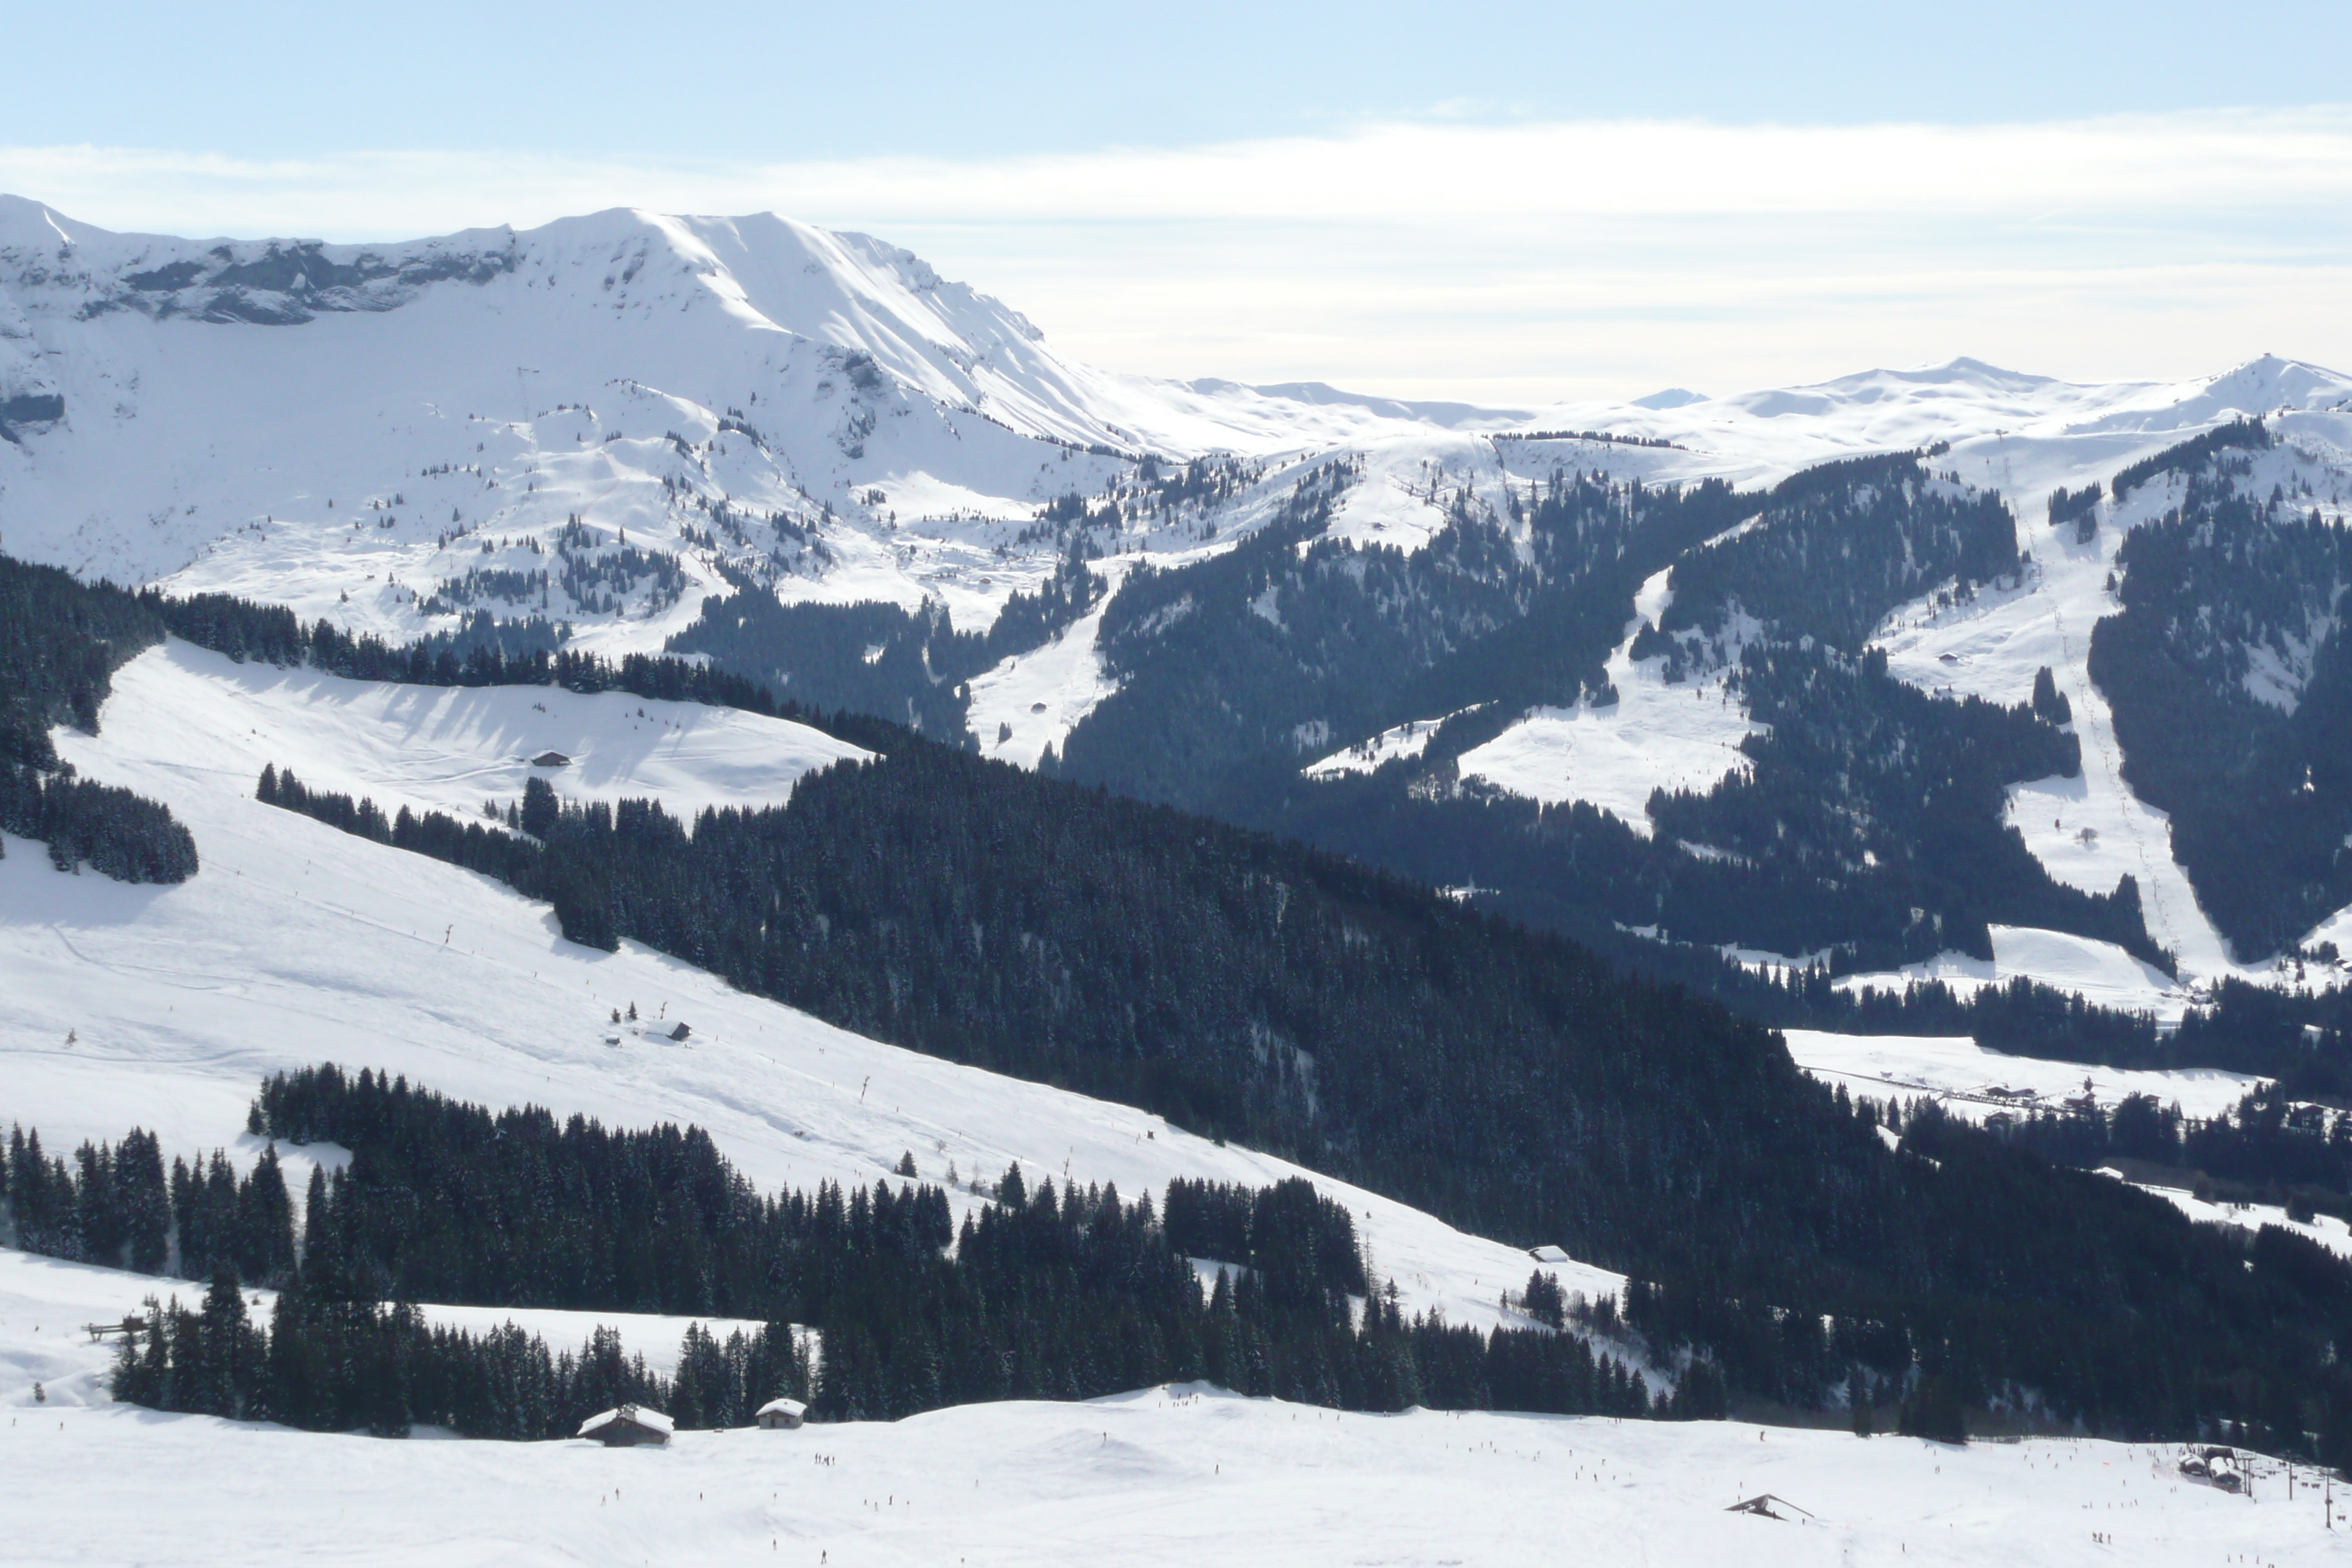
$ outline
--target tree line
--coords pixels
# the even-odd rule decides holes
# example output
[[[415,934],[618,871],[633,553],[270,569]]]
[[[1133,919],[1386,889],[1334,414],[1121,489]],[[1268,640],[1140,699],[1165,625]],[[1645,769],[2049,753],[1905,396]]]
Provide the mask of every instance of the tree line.
[[[942,1188],[914,1180],[761,1195],[694,1127],[624,1131],[527,1107],[494,1114],[383,1075],[323,1067],[266,1080],[251,1119],[269,1137],[331,1139],[351,1149],[351,1163],[330,1175],[314,1168],[296,1249],[280,1168],[268,1154],[246,1184],[275,1191],[257,1258],[280,1291],[266,1331],[248,1317],[239,1254],[207,1254],[211,1283],[201,1309],[155,1309],[125,1343],[114,1382],[119,1397],[163,1408],[268,1418],[328,1429],[430,1423],[480,1436],[547,1436],[625,1397],[666,1407],[685,1425],[733,1425],[778,1393],[807,1396],[819,1419],[887,1418],[977,1399],[1090,1397],[1159,1383],[1206,1378],[1244,1392],[1366,1410],[1426,1405],[1685,1417],[1722,1414],[1723,1385],[1706,1371],[1654,1394],[1616,1352],[1549,1321],[1480,1331],[1402,1312],[1395,1289],[1373,1290],[1349,1213],[1297,1178],[1261,1191],[1183,1183],[1170,1196],[1173,1235],[1147,1194],[1129,1203],[1113,1187],[1030,1185],[1016,1164],[957,1228]],[[572,1358],[511,1327],[479,1336],[428,1325],[413,1301],[751,1317],[768,1327],[722,1342],[689,1330],[676,1379],[652,1377],[604,1334]],[[29,1187],[13,1177],[7,1201],[29,1238],[58,1238],[22,1226],[23,1205],[83,1184],[61,1163]],[[1184,1245],[1234,1250],[1206,1297]],[[818,1330],[821,1356],[792,1334],[792,1322]],[[122,1145],[151,1160],[153,1139],[135,1132]],[[200,1254],[182,1234],[183,1273]]]
[[[61,570],[0,557],[0,829],[45,843],[56,868],[68,872],[86,863],[103,875],[131,883],[178,883],[195,874],[200,861],[192,835],[163,805],[122,788],[79,778],[55,751],[50,727],[65,723],[94,735],[113,671],[162,637],[162,628],[142,601],[105,583],[86,586]]]

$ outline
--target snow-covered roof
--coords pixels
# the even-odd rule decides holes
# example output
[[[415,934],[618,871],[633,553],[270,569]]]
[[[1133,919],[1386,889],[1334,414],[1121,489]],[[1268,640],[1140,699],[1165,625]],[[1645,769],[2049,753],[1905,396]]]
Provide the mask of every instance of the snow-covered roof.
[[[803,1402],[785,1397],[778,1397],[761,1406],[755,1415],[761,1415],[779,1414],[799,1416],[804,1415],[807,1407]]]
[[[667,1436],[675,1432],[674,1420],[663,1413],[634,1405],[625,1405],[603,1412],[584,1421],[576,1436],[583,1437],[589,1436],[611,1425],[623,1422]]]

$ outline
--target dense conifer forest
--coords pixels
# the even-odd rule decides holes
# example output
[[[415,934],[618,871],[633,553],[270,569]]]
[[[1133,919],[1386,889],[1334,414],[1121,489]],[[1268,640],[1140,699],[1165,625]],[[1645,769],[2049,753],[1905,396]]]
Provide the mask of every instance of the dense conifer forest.
[[[1073,731],[1060,765],[1068,777],[1221,815],[1241,815],[1322,752],[1402,721],[1493,700],[1570,700],[1603,687],[1602,659],[1620,636],[1635,588],[1679,552],[1739,521],[1743,501],[1724,483],[1657,490],[1559,472],[1495,516],[1463,491],[1444,500],[1450,521],[1421,552],[1325,539],[1334,507],[1358,475],[1335,463],[1310,473],[1271,522],[1225,553],[1176,570],[1133,569],[1107,609],[1097,645],[1118,689]]]
[[[1099,603],[1104,583],[1086,567],[1085,541],[1076,540],[1053,575],[1033,592],[1013,594],[986,634],[958,633],[943,605],[910,612],[888,603],[783,605],[766,588],[741,583],[737,593],[707,599],[696,622],[667,645],[673,653],[709,655],[721,666],[763,683],[806,707],[854,710],[877,715],[950,744],[968,745],[969,681],[1007,658],[1042,646]]]
[[[1951,948],[1990,957],[1990,923],[2029,924],[2109,940],[2162,965],[2129,883],[2097,896],[2054,883],[2005,823],[2005,784],[2078,770],[2076,746],[2053,703],[1953,701],[1895,680],[1865,643],[1888,611],[1933,591],[1961,602],[2021,571],[2013,519],[1999,498],[1933,474],[1919,455],[1893,455],[1822,465],[1765,491],[1629,485],[1561,470],[1495,512],[1430,480],[1450,520],[1423,552],[1352,545],[1325,536],[1353,471],[1330,466],[1305,480],[1274,521],[1227,553],[1174,570],[1135,569],[1106,608],[1098,646],[1118,689],[1076,728],[1044,771],[1286,834],[1438,885],[1475,885],[1491,909],[1572,934],[1625,962],[1732,994],[1738,977],[1624,940],[1626,927],[1692,943],[1826,954],[1839,972],[1897,966]],[[1749,768],[1705,794],[1657,797],[1654,838],[1584,805],[1549,808],[1462,781],[1454,761],[1539,704],[1612,704],[1602,660],[1625,634],[1638,585],[1671,563],[1673,596],[1662,626],[1643,627],[1631,650],[1675,683],[1723,670],[1765,733],[1748,742]],[[1446,716],[1423,754],[1364,775],[1304,780],[1301,763],[1403,721]]]
[[[1667,1416],[1720,1415],[1724,1387],[1707,1366],[1653,1395],[1601,1337],[1566,1331],[1557,1299],[1529,1326],[1479,1332],[1404,1314],[1371,1279],[1349,1213],[1297,1179],[1263,1190],[1176,1183],[1162,1222],[1150,1196],[1027,1181],[1015,1165],[957,1230],[944,1192],[910,1175],[863,1188],[759,1195],[697,1128],[624,1131],[527,1107],[495,1114],[384,1077],[328,1067],[266,1080],[251,1124],[274,1138],[341,1142],[353,1159],[331,1177],[314,1171],[297,1247],[283,1175],[272,1152],[243,1183],[212,1167],[243,1209],[225,1252],[201,1249],[204,1191],[160,1238],[176,1244],[178,1273],[212,1281],[201,1309],[154,1310],[125,1344],[114,1380],[118,1397],[163,1408],[396,1432],[417,1421],[492,1437],[566,1436],[586,1415],[629,1398],[660,1406],[688,1426],[740,1425],[768,1397],[804,1396],[818,1419],[895,1418],[946,1405],[999,1398],[1078,1398],[1203,1377],[1240,1391],[1360,1410],[1433,1406]],[[44,1163],[37,1135],[19,1131],[0,1197],[42,1249],[162,1271],[165,1256],[85,1224],[142,1187],[121,1168],[155,1163],[154,1140],[134,1131],[114,1156]],[[424,1300],[755,1318],[767,1326],[724,1340],[690,1329],[676,1379],[655,1378],[602,1331],[574,1358],[510,1327],[479,1336],[429,1326],[404,1303]],[[279,1289],[266,1333],[248,1319],[245,1280]],[[1205,1296],[1192,1258],[1225,1264]],[[790,1325],[814,1327],[824,1348],[817,1357]]]
[[[2254,960],[2293,946],[2315,923],[2352,900],[2352,644],[2336,630],[2341,598],[2352,580],[2352,536],[2274,485],[2267,498],[2248,491],[2249,452],[2271,444],[2260,422],[2247,422],[2200,437],[2117,476],[2117,495],[2167,474],[2179,480],[2179,503],[2131,531],[2116,556],[2121,612],[2094,628],[2089,668],[2112,706],[2126,777],[2140,797],[2171,814],[2172,847],[2210,917],[2242,956]]]
[[[2032,1145],[2089,1136],[2147,1159],[2176,1147],[2184,1131],[2147,1102],[2006,1138],[1950,1122],[1932,1105],[1855,1107],[1854,1122],[1899,1130],[1916,1229],[1885,1237],[1890,1271],[1933,1254],[1956,1286],[1818,1314],[1706,1273],[1637,1279],[1621,1303],[1567,1299],[1538,1271],[1514,1299],[1528,1326],[1480,1332],[1402,1313],[1343,1210],[1298,1180],[1258,1191],[1178,1181],[1163,1202],[1005,1174],[957,1229],[944,1194],[909,1171],[865,1189],[757,1194],[696,1128],[624,1131],[527,1107],[494,1114],[382,1076],[326,1067],[266,1080],[249,1124],[274,1139],[333,1139],[353,1152],[347,1169],[312,1178],[298,1242],[276,1147],[247,1177],[174,1163],[174,1208],[158,1202],[160,1152],[144,1133],[68,1164],[20,1131],[6,1163],[5,1214],[52,1250],[88,1257],[110,1205],[139,1214],[103,1235],[107,1261],[211,1279],[202,1308],[151,1310],[117,1366],[118,1395],[159,1407],[397,1432],[418,1421],[494,1437],[562,1436],[587,1414],[628,1398],[668,1408],[686,1426],[733,1425],[776,1394],[808,1396],[817,1418],[890,1418],[952,1403],[1010,1397],[1077,1398],[1187,1378],[1341,1408],[1491,1407],[1677,1417],[1719,1415],[1734,1397],[1816,1410],[1854,1401],[1906,1431],[1996,1418],[2144,1436],[2226,1435],[2338,1462],[2352,1455],[2352,1386],[2328,1351],[2352,1318],[2352,1267],[2294,1235],[2194,1229],[2168,1205],[2098,1176],[2051,1170]],[[654,1377],[601,1332],[575,1357],[510,1327],[478,1336],[429,1326],[404,1300],[750,1316],[767,1327],[725,1340],[689,1331],[676,1379]],[[250,1320],[241,1286],[254,1278],[280,1290],[267,1332]],[[1651,1394],[1626,1370],[1634,1356],[1668,1370],[1678,1387]],[[1205,1300],[1192,1258],[1224,1265]],[[818,1356],[792,1324],[817,1330]]]

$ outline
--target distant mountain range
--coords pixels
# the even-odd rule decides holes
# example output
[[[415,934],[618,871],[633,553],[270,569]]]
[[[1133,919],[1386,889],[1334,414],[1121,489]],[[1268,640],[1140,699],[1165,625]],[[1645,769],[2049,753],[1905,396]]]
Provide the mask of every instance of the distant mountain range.
[[[2191,383],[2078,385],[1969,361],[1709,398],[1677,388],[1622,404],[1503,409],[1359,395],[1313,382],[1255,386],[1109,375],[1058,354],[1023,314],[881,241],[773,217],[691,218],[627,211],[376,247],[110,235],[16,196],[0,205],[0,549],[92,577],[235,593],[395,641],[530,623],[583,650],[698,652],[804,702],[868,710],[996,756],[1303,836],[1609,946],[1975,982],[2027,973],[2109,1004],[2178,1014],[2198,986],[2330,937],[2352,889],[2336,866],[2338,727],[2293,717],[2307,686],[2332,709],[2339,521],[2352,479],[2352,379],[2271,356]],[[2253,747],[2301,826],[2258,859],[2197,852],[2203,800],[2249,800],[2224,755]],[[2235,497],[2254,509],[2246,542],[2209,563],[2126,544],[2137,528]],[[2161,628],[2126,636],[2138,583],[2177,619],[2183,592],[2237,594],[2235,620],[2185,650]],[[2310,520],[2292,614],[2220,581]],[[2119,495],[2115,476],[2204,432],[2260,418],[2263,442],[2176,463]]]

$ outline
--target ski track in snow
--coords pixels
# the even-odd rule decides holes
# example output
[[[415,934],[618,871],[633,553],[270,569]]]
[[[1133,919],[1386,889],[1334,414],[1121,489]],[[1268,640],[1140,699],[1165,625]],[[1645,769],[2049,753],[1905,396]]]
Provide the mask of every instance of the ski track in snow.
[[[2171,856],[2168,815],[2138,799],[2126,780],[2111,709],[2087,674],[2093,626],[2120,606],[2106,584],[2126,532],[2179,503],[2179,481],[2164,476],[2135,491],[2120,508],[2108,500],[2094,539],[2078,542],[2072,524],[2053,529],[2045,521],[2050,491],[2105,478],[2125,461],[2170,444],[2179,433],[2166,429],[2117,458],[2107,437],[2085,450],[2081,437],[1983,437],[1958,445],[1948,459],[1965,479],[2002,488],[2018,517],[2021,543],[2032,560],[2026,581],[2016,590],[1982,592],[1975,604],[1943,609],[1926,599],[1896,611],[1874,639],[1888,654],[1890,671],[1923,689],[2012,704],[2029,698],[2037,668],[2047,665],[2071,708],[2084,763],[2079,776],[2025,782],[2010,788],[2010,819],[2054,879],[2086,891],[2110,893],[2126,873],[2137,879],[2150,935],[2177,956],[2182,984],[2171,984],[2151,969],[2143,986],[2093,984],[2116,1005],[2173,1018],[2223,976],[2277,984],[2286,972],[2273,961],[2248,963],[2233,952],[2202,910],[2185,872]],[[2270,413],[2282,445],[2262,459],[2283,470],[2297,462],[2298,447],[2340,452],[2352,421],[2336,412],[2278,412],[2249,398],[2246,412]],[[2063,986],[2075,966],[2062,963],[2052,968],[2009,968]],[[2352,910],[2322,922],[2306,942],[2352,927]],[[2107,967],[2136,962],[2115,951]]]

